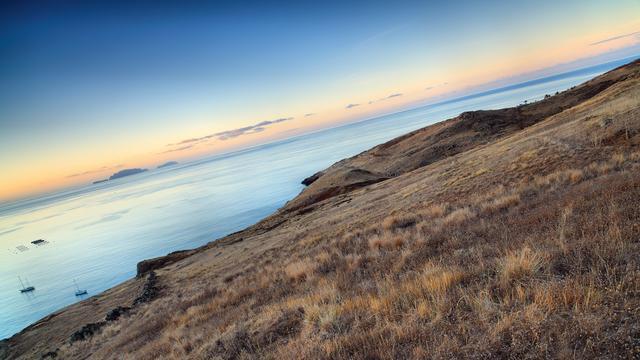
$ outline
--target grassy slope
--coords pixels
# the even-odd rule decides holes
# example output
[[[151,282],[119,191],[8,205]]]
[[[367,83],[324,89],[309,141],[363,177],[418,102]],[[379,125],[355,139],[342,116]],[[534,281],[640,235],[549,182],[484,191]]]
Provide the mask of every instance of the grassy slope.
[[[84,323],[96,321],[117,304],[128,304],[139,290],[142,279],[130,281],[109,291],[121,295],[121,300],[108,293],[70,307],[6,342],[4,355],[31,357],[59,347],[58,354],[64,358],[149,358],[165,357],[182,358],[323,358],[524,357],[528,356],[587,357],[609,354],[630,357],[640,352],[640,266],[638,259],[640,225],[640,63],[634,63],[585,85],[589,96],[566,92],[552,100],[517,111],[538,114],[516,120],[481,111],[418,131],[333,166],[360,169],[349,178],[377,174],[390,179],[360,188],[355,186],[312,201],[292,202],[283,210],[248,229],[211,244],[187,258],[158,270],[162,296],[109,325],[88,340],[68,345],[63,342]],[[324,191],[322,184],[342,185],[331,169],[307,189]],[[442,142],[461,144],[460,150],[432,156]],[[491,129],[477,127],[495,118],[504,119]]]

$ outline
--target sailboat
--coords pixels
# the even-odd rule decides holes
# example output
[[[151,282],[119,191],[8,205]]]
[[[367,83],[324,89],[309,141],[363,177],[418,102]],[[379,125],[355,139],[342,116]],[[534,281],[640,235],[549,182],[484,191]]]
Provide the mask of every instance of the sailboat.
[[[20,282],[22,287],[20,290],[21,293],[27,293],[35,290],[35,287],[28,284],[28,280],[25,278],[26,283],[27,281],[27,286],[25,286],[25,285],[20,277],[19,276],[19,280]]]
[[[75,287],[76,291],[75,292],[75,296],[87,295],[87,290],[84,289],[80,289],[75,279],[73,280]]]

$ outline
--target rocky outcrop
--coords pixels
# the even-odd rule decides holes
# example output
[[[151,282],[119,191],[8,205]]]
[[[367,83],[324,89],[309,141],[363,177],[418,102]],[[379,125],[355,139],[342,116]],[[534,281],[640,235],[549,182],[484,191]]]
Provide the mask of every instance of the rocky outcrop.
[[[77,341],[81,341],[86,339],[90,337],[98,331],[105,325],[106,325],[106,321],[103,321],[95,323],[90,323],[85,325],[79,330],[73,333],[70,338],[70,342],[73,343]]]
[[[301,183],[306,186],[308,186],[310,185],[323,175],[324,175],[324,171],[320,171],[304,179]]]
[[[157,277],[155,272],[151,271],[148,276],[143,288],[142,292],[139,297],[134,300],[133,305],[134,306],[144,303],[150,302],[152,300],[158,295],[159,290],[157,286]]]
[[[176,262],[189,256],[195,252],[192,250],[185,250],[181,251],[176,251],[160,257],[144,260],[137,264],[137,277],[141,277],[149,272],[163,267]]]
[[[142,291],[138,297],[133,302],[132,307],[119,306],[109,311],[106,315],[104,321],[85,324],[81,329],[74,332],[69,339],[70,343],[85,340],[92,336],[96,333],[109,322],[115,321],[123,315],[128,313],[134,307],[141,304],[149,302],[156,298],[159,292],[159,289],[157,285],[157,277],[155,272],[151,271],[148,275],[143,287]]]
[[[131,307],[118,306],[108,312],[105,318],[106,321],[113,321],[117,320],[121,316],[127,313],[131,310]]]

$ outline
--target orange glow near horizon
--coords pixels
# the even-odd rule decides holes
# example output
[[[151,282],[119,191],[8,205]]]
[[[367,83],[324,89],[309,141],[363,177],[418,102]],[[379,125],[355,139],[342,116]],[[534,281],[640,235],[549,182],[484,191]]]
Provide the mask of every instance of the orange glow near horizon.
[[[266,126],[263,131],[228,139],[203,142],[183,151],[164,152],[179,147],[166,145],[231,129],[256,124],[256,121],[249,121],[254,115],[248,112],[243,116],[234,119],[231,111],[225,122],[208,129],[206,120],[199,120],[193,125],[183,125],[191,122],[181,119],[172,127],[161,128],[143,135],[131,134],[92,145],[88,140],[84,146],[62,148],[55,153],[56,159],[40,154],[29,154],[31,161],[16,161],[0,180],[0,201],[7,201],[87,183],[107,177],[119,169],[137,167],[154,168],[168,160],[185,161],[284,138],[315,130],[409,108],[434,98],[500,79],[511,77],[580,59],[598,56],[616,50],[638,45],[640,37],[634,35],[613,39],[620,34],[631,34],[640,30],[640,22],[633,22],[604,29],[593,29],[573,37],[570,42],[557,39],[534,39],[534,47],[527,44],[517,48],[479,54],[475,57],[457,58],[445,65],[441,62],[418,64],[405,69],[397,69],[392,77],[384,73],[353,77],[339,84],[355,91],[346,99],[342,93],[304,94],[283,109],[255,109],[254,113],[265,112],[259,119],[275,119],[291,116],[292,120]],[[203,114],[202,118],[218,116],[215,110],[210,114]],[[347,104],[360,104],[349,109],[345,108]],[[360,87],[367,90],[356,92]],[[431,84],[433,89],[425,90]],[[403,94],[393,97],[388,97],[394,94]],[[315,115],[305,116],[307,112]]]

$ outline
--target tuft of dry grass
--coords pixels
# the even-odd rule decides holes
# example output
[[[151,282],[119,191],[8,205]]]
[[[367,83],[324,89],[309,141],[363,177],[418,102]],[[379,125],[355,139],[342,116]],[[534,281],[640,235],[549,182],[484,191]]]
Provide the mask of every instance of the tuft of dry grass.
[[[497,198],[488,202],[481,204],[480,211],[484,214],[489,214],[502,211],[514,206],[520,203],[520,194],[507,194],[509,195],[504,195]]]
[[[308,260],[302,260],[300,261],[296,261],[289,264],[285,267],[284,271],[289,280],[296,281],[301,281],[307,279],[315,269],[315,265]]]
[[[398,249],[402,247],[405,242],[405,238],[401,235],[394,234],[388,233],[384,233],[380,235],[375,235],[371,237],[368,241],[369,248],[372,250],[379,250],[384,249],[389,250]]]
[[[416,225],[416,217],[412,215],[408,214],[399,214],[397,215],[393,215],[388,217],[383,220],[382,225],[383,229],[390,231],[394,231],[394,230],[407,228]]]
[[[445,226],[450,226],[459,225],[474,218],[477,214],[469,207],[464,207],[455,210],[442,219],[442,224]]]
[[[502,283],[507,286],[516,282],[521,282],[534,276],[543,270],[545,263],[545,259],[541,252],[533,250],[530,247],[526,246],[518,251],[510,251],[498,263],[500,278]]]
[[[428,219],[434,219],[443,217],[446,214],[448,206],[445,204],[434,204],[421,211],[420,211],[419,215],[423,218]]]

